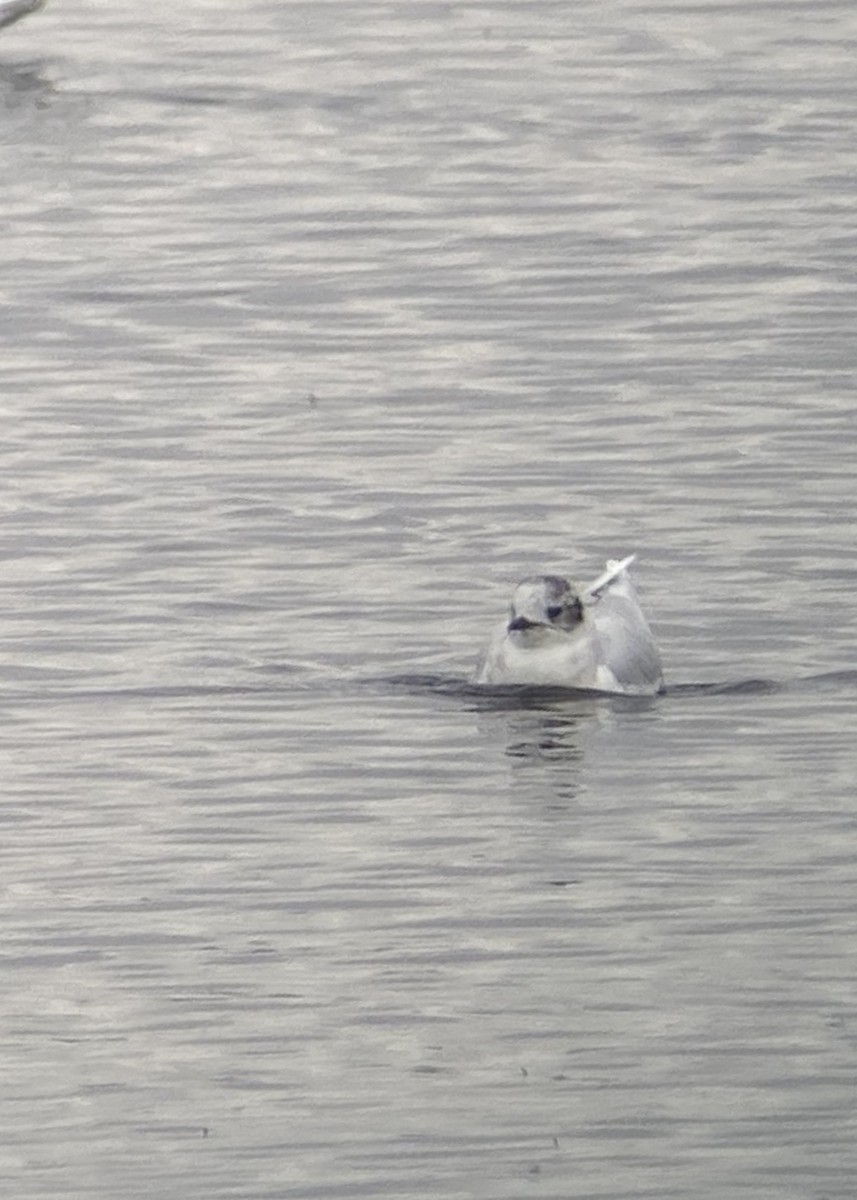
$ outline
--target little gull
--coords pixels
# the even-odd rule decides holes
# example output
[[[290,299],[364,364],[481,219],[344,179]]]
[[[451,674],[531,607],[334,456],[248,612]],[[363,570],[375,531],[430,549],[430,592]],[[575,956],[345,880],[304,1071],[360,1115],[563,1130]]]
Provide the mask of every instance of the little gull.
[[[558,686],[637,695],[655,695],[664,688],[659,651],[640,606],[627,570],[636,557],[632,555],[622,560],[609,560],[605,572],[580,591],[564,577],[553,575],[530,577],[520,582],[513,596],[509,618],[495,629],[475,676],[477,684]]]

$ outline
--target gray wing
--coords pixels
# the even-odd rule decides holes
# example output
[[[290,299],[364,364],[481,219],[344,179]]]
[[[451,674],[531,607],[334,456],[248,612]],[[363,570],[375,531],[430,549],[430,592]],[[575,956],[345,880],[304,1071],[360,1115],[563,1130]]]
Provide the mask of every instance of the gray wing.
[[[659,650],[638,601],[636,592],[626,570],[636,557],[632,555],[620,562],[610,562],[606,571],[584,590],[584,594],[599,641],[599,660],[613,673],[619,684],[630,689],[659,690],[663,685],[662,667]]]
[[[629,595],[624,589],[610,589],[591,610],[599,642],[599,659],[613,673],[619,684],[630,689],[659,690],[663,684],[662,666],[659,650],[647,622],[631,589]]]

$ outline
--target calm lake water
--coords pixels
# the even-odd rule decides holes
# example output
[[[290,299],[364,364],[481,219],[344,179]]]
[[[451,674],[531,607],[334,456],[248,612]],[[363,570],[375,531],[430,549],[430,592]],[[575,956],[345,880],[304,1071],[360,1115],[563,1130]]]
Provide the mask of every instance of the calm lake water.
[[[442,1198],[446,1200],[852,1200],[857,1169],[857,660],[855,639],[857,10],[828,0],[491,2],[54,0],[0,35],[0,405],[1,700],[0,1185],[15,1200]],[[584,580],[632,550],[670,688],[656,701],[479,692],[465,684],[481,642],[521,575],[555,569]]]

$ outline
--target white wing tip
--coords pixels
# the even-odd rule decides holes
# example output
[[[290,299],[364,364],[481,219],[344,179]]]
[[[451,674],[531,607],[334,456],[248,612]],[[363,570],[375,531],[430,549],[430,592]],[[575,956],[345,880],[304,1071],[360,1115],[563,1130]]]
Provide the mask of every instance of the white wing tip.
[[[606,563],[608,570],[615,575],[626,569],[635,562],[637,556],[636,551],[622,560],[609,559]]]
[[[585,589],[585,594],[590,602],[596,600],[604,590],[620,577],[636,559],[637,555],[634,553],[621,560],[611,559],[607,561],[605,571]]]

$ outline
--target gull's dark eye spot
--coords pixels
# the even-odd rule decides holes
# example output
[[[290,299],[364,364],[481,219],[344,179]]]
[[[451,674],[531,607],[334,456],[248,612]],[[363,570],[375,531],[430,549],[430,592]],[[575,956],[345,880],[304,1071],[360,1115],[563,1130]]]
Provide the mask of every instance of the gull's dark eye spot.
[[[563,611],[561,606],[549,606],[546,610],[546,614],[551,621],[557,620]]]

